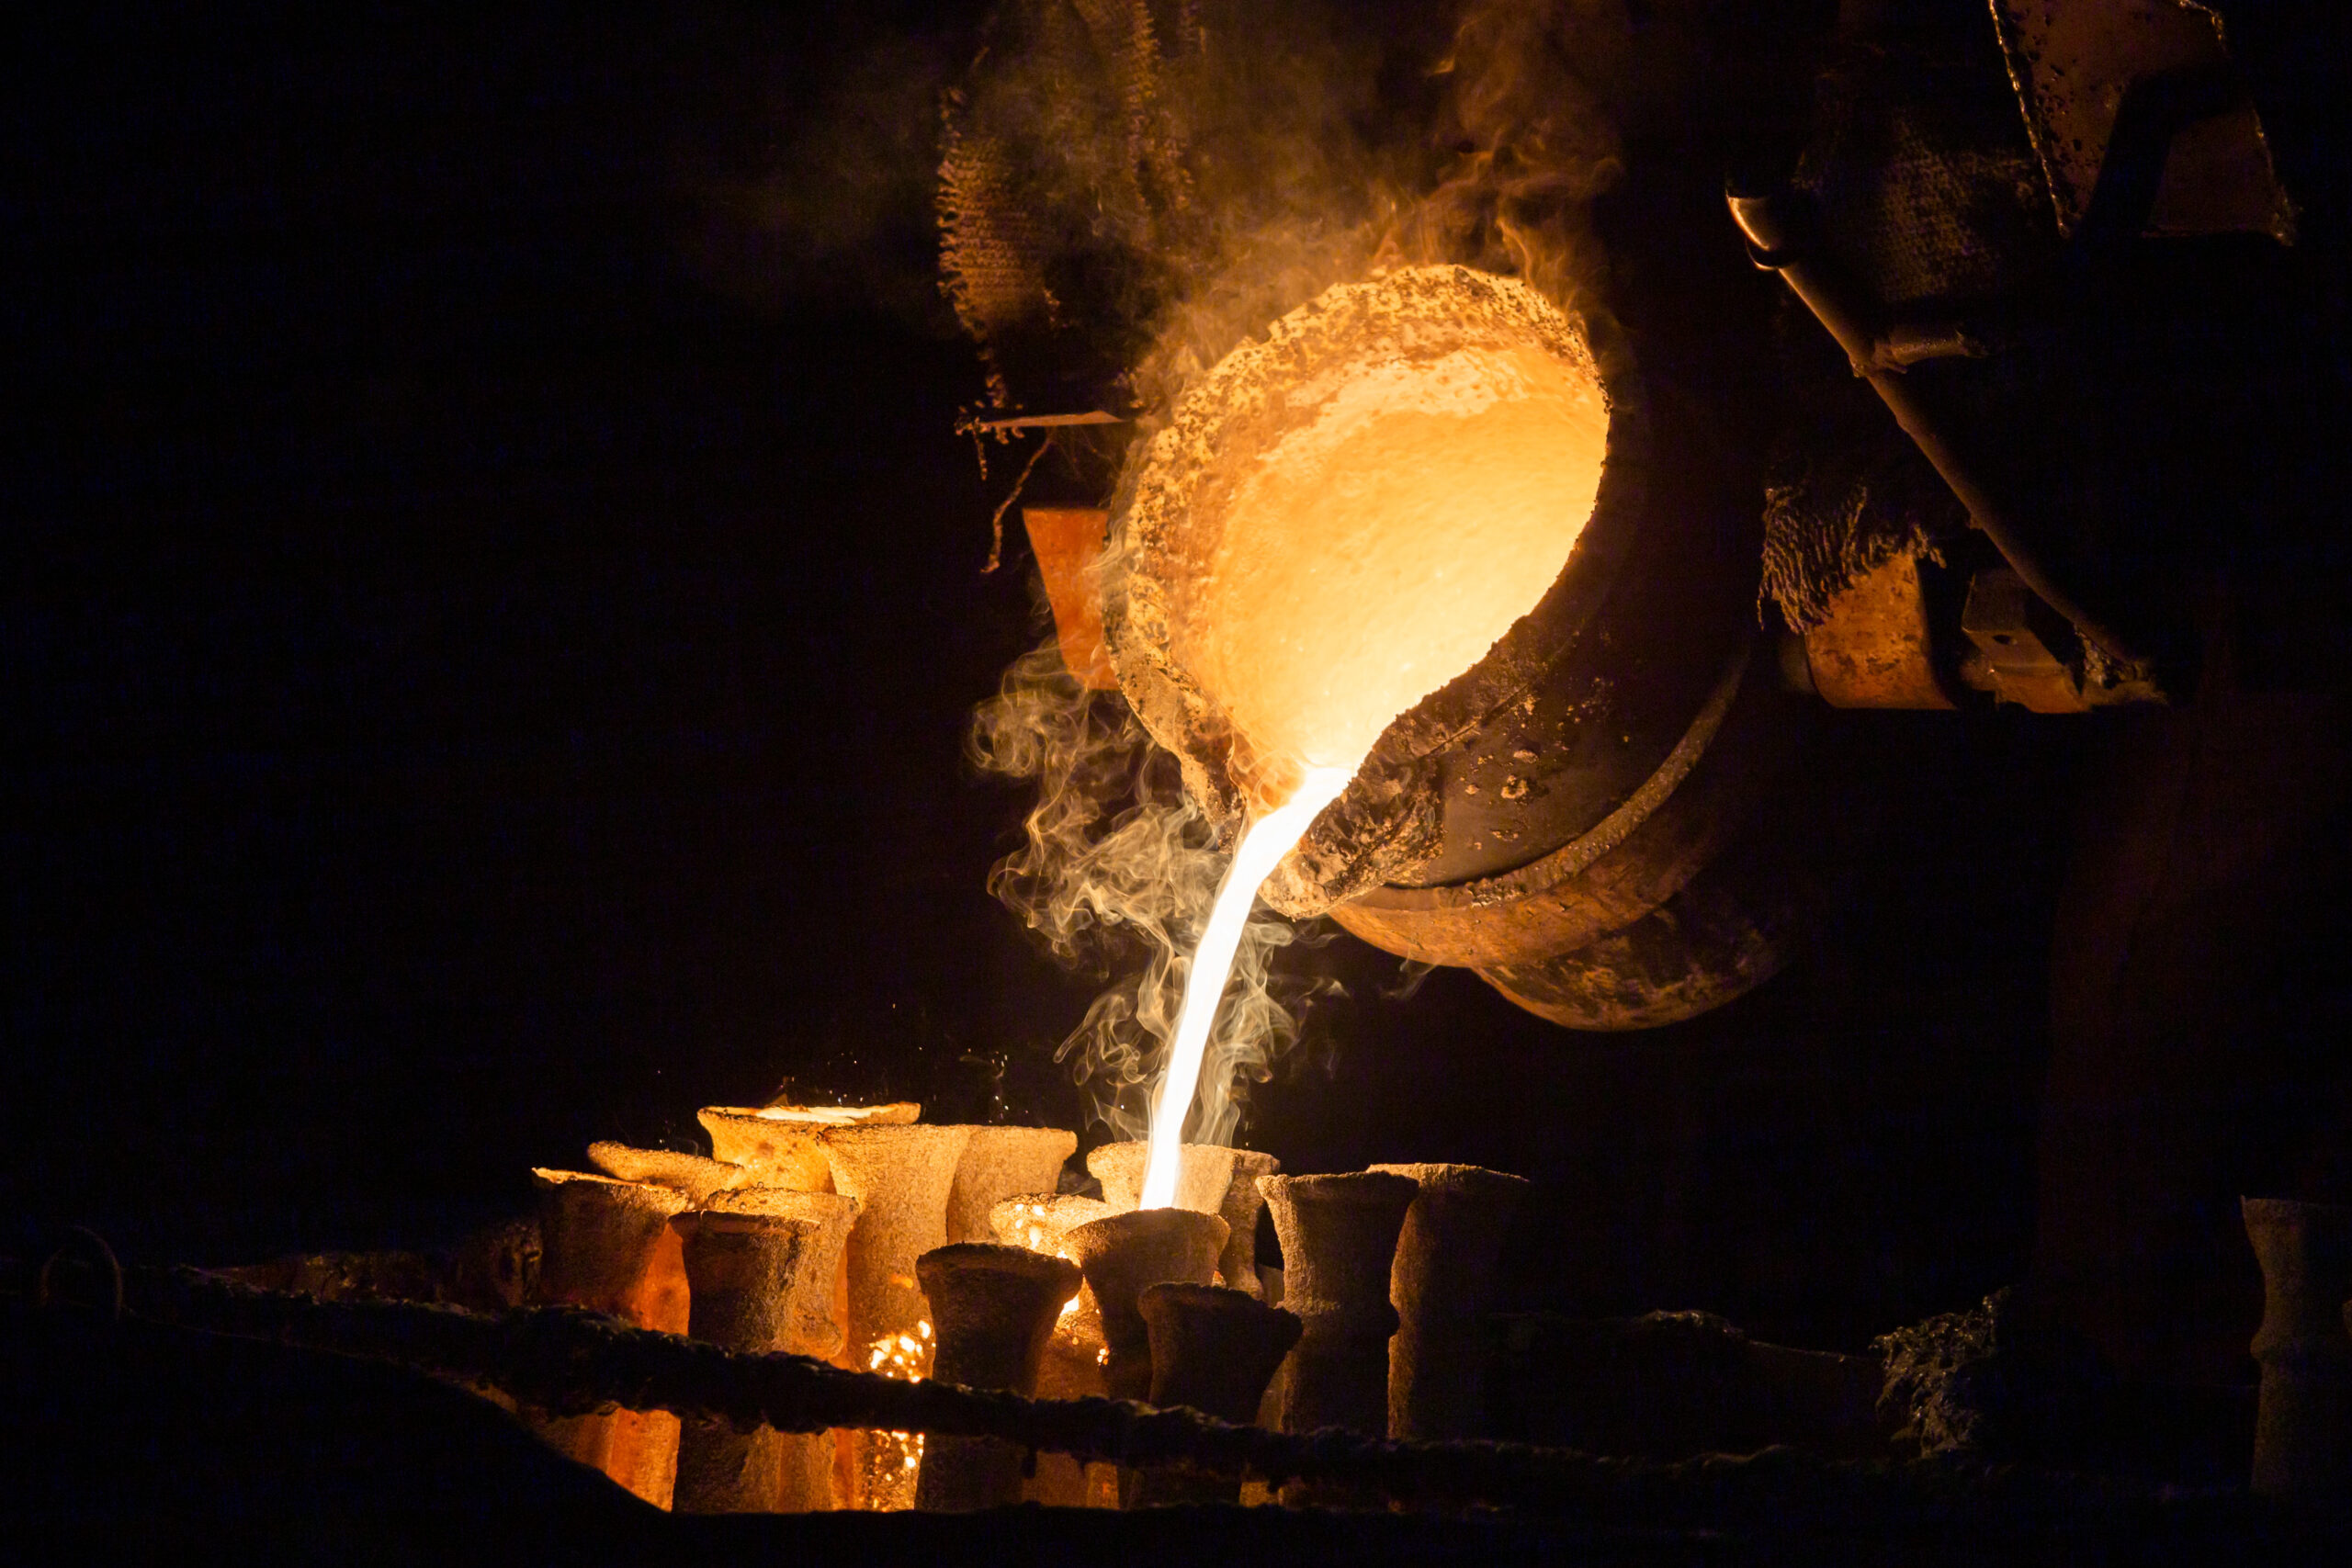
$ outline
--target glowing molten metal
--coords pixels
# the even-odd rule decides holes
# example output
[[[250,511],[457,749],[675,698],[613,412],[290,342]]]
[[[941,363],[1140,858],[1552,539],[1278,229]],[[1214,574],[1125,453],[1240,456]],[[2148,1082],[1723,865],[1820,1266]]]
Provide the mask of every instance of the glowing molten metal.
[[[1287,764],[1354,769],[1394,719],[1477,661],[1556,579],[1597,495],[1607,423],[1598,386],[1582,369],[1533,348],[1462,348],[1424,363],[1378,357],[1290,392],[1291,406],[1314,412],[1271,444],[1238,476],[1222,530],[1177,624],[1177,657],[1216,699],[1244,740],[1261,779]]]
[[[1174,1202],[1182,1131],[1237,946],[1260,886],[1351,780],[1392,722],[1480,660],[1559,578],[1597,498],[1610,426],[1606,399],[1580,328],[1533,290],[1512,280],[1444,267],[1410,269],[1331,289],[1226,358],[1182,401],[1148,457],[1129,525],[1141,547],[1128,592],[1135,624],[1165,627],[1163,656],[1178,680],[1209,700],[1231,730],[1230,775],[1255,807],[1193,958],[1166,1076],[1154,1102],[1143,1207]]]
[[[1347,786],[1354,768],[1310,768],[1297,792],[1283,805],[1248,824],[1218,892],[1193,957],[1168,1067],[1153,1106],[1149,1154],[1138,1206],[1148,1209],[1173,1205],[1180,1178],[1183,1123],[1193,1103],[1216,1012],[1229,976],[1244,927],[1261,884],[1326,807]]]

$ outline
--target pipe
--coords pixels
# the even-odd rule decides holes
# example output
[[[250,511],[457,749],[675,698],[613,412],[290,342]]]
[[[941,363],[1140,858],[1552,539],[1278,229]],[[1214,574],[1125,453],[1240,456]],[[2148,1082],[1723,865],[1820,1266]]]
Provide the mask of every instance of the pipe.
[[[591,1144],[587,1150],[591,1162],[606,1174],[622,1180],[666,1187],[683,1193],[693,1206],[702,1206],[716,1192],[745,1185],[756,1179],[748,1167],[692,1154],[667,1150],[639,1149],[608,1140]]]
[[[1152,1371],[1149,1403],[1159,1407],[1184,1406],[1239,1426],[1253,1425],[1270,1382],[1304,1331],[1298,1316],[1236,1290],[1164,1281],[1146,1288],[1137,1302],[1148,1328]],[[1239,1499],[1239,1481],[1232,1476],[1208,1476],[1182,1467],[1162,1466],[1139,1470],[1128,1502],[1131,1506],[1194,1503],[1232,1504]]]
[[[1400,1322],[1389,1298],[1392,1266],[1407,1213],[1419,1189],[1412,1178],[1381,1171],[1342,1175],[1269,1176],[1260,1179],[1285,1259],[1283,1306],[1299,1316],[1305,1327],[1294,1358],[1282,1416],[1282,1430],[1297,1433],[1332,1427],[1378,1436],[1388,1430],[1388,1342]]]
[[[1015,1247],[970,1242],[952,1245],[924,1254],[917,1262],[919,1280],[931,1306],[936,1334],[933,1380],[963,1387],[1035,1395],[1046,1348],[1062,1308],[1078,1292],[1080,1271],[1069,1260]],[[1023,1450],[998,1438],[943,1437],[926,1439],[919,1476],[915,1506],[929,1510],[971,1510],[1019,1503],[1023,1494]]]
[[[1257,1245],[1260,1217],[1264,1201],[1257,1179],[1280,1172],[1280,1161],[1269,1154],[1236,1148],[1233,1152],[1232,1176],[1218,1213],[1228,1225],[1228,1239],[1218,1263],[1218,1273],[1225,1285],[1256,1299],[1264,1292],[1257,1273]]]
[[[1112,1397],[1142,1400],[1148,1395],[1152,1377],[1148,1331],[1137,1300],[1145,1287],[1165,1281],[1208,1284],[1227,1237],[1226,1223],[1216,1215],[1170,1208],[1129,1211],[1069,1231],[1066,1240],[1099,1304],[1107,1355],[1104,1367],[1106,1391]]]
[[[1235,1151],[1221,1145],[1185,1144],[1180,1149],[1180,1176],[1174,1206],[1197,1213],[1218,1213],[1232,1179]],[[1148,1141],[1139,1140],[1102,1145],[1087,1154],[1087,1169],[1102,1185],[1103,1199],[1116,1210],[1128,1211],[1138,1207],[1148,1158]]]
[[[945,1221],[948,1196],[971,1129],[967,1125],[870,1124],[829,1128],[820,1138],[837,1190],[862,1202],[847,1245],[847,1353],[853,1363],[877,1369],[902,1355],[914,1357],[927,1316],[915,1269],[919,1257],[946,1244]],[[888,1432],[860,1431],[851,1436],[851,1506],[862,1508],[911,1506],[917,1473],[910,1442]]]
[[[1464,1164],[1374,1165],[1371,1169],[1409,1177],[1418,1183],[1396,1250],[1389,1293],[1399,1316],[1399,1328],[1389,1343],[1387,1434],[1393,1438],[1430,1440],[1484,1437],[1485,1327],[1502,1244],[1513,1213],[1530,1184],[1522,1178]]]
[[[687,1327],[687,1292],[680,1243],[668,1223],[688,1204],[685,1196],[666,1187],[622,1181],[585,1173],[535,1168],[543,1249],[537,1293],[542,1303],[586,1308],[638,1327],[678,1334]],[[663,1411],[623,1411],[550,1417],[526,1416],[543,1440],[578,1462],[602,1472],[657,1507],[669,1507],[673,1495],[679,1418]]]
[[[1079,1306],[1057,1319],[1046,1351],[1038,1382],[1042,1398],[1072,1399],[1103,1395],[1106,1352],[1100,1316],[1091,1290],[1080,1282]],[[1102,1200],[1073,1194],[1039,1192],[1005,1199],[992,1208],[989,1217],[999,1241],[1065,1258],[1074,1257],[1065,1239],[1069,1231],[1117,1212]],[[1062,1452],[1040,1452],[1033,1474],[1024,1486],[1024,1500],[1051,1506],[1116,1506],[1115,1467],[1105,1464],[1088,1465]]]
[[[1860,288],[1844,277],[1821,250],[1811,204],[1799,193],[1784,190],[1748,193],[1735,186],[1725,192],[1729,209],[1759,267],[1776,272],[1844,350],[1856,375],[1868,380],[1905,433],[2026,584],[2117,664],[2145,667],[2151,657],[2060,584],[2035,551],[2020,521],[1983,483],[1904,377],[1905,367],[1931,357],[1982,356],[1986,348],[1973,333],[1955,324],[1929,331],[1905,327],[1881,333]]]
[[[1018,1195],[1054,1191],[1064,1164],[1076,1148],[1076,1134],[1062,1129],[1005,1126],[973,1126],[950,1190],[946,1217],[946,1236],[950,1243],[987,1243],[996,1239],[990,1215],[997,1203]]]
[[[2242,1218],[2265,1280],[2265,1314],[2250,1348],[2261,1369],[2251,1484],[2256,1494],[2340,1501],[2352,1487],[2352,1333],[2346,1333],[2346,1302],[2352,1294],[2352,1209],[2281,1200],[2242,1199]]]
[[[792,1348],[790,1304],[797,1279],[811,1261],[805,1253],[818,1228],[812,1222],[779,1214],[697,1212],[680,1215],[671,1223],[683,1240],[684,1265],[692,1292],[689,1337],[732,1351],[763,1354]],[[772,1513],[780,1509],[786,1444],[796,1440],[764,1424],[744,1429],[726,1418],[696,1415],[684,1420],[679,1440],[674,1506],[688,1513]]]

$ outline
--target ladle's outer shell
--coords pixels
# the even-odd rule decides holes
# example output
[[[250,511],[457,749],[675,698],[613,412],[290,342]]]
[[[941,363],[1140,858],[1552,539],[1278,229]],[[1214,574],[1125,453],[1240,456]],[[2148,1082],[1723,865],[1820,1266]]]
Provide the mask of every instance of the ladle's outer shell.
[[[1532,956],[1477,968],[1479,976],[1524,1010],[1567,1027],[1594,1032],[1641,1030],[1678,1022],[1730,1002],[1777,973],[1804,935],[1805,909],[1817,897],[1822,870],[1805,852],[1828,834],[1790,833],[1777,810],[1771,834],[1750,832],[1723,858],[1698,870],[1673,893],[1638,919],[1581,948],[1546,957]]]
[[[1522,1007],[1573,1028],[1640,1028],[1678,1021],[1730,999],[1778,970],[1797,900],[1767,879],[1717,888],[1706,868],[1731,850],[1802,748],[1807,718],[1779,682],[1755,620],[1758,502],[1748,464],[1725,458],[1699,398],[1653,387],[1609,318],[1527,307],[1527,286],[1461,267],[1422,267],[1333,290],[1230,357],[1184,398],[1134,472],[1115,520],[1106,622],[1124,691],[1148,729],[1182,760],[1189,788],[1217,812],[1237,808],[1222,715],[1167,654],[1183,528],[1215,525],[1216,458],[1262,444],[1298,416],[1280,404],[1280,389],[1362,354],[1367,334],[1385,333],[1412,355],[1534,337],[1598,371],[1611,422],[1595,507],[1557,580],[1486,657],[1391,724],[1351,784],[1266,885],[1267,902],[1295,917],[1325,912],[1371,943],[1411,959],[1474,967]],[[1672,914],[1677,899],[1716,916],[1686,942]]]
[[[1237,810],[1239,795],[1227,766],[1233,738],[1216,700],[1175,662],[1170,651],[1196,529],[1218,525],[1238,465],[1308,416],[1288,401],[1289,389],[1376,354],[1433,359],[1466,346],[1538,347],[1599,376],[1611,421],[1596,506],[1560,579],[1478,664],[1423,700],[1385,730],[1348,790],[1321,817],[1268,887],[1269,901],[1288,913],[1307,914],[1445,857],[1442,752],[1522,698],[1589,627],[1616,580],[1647,490],[1647,415],[1633,387],[1630,361],[1611,333],[1563,313],[1525,285],[1461,266],[1413,268],[1330,290],[1233,353],[1178,402],[1169,424],[1155,434],[1114,517],[1112,564],[1105,575],[1105,627],[1125,694],[1153,737],[1181,759],[1188,789],[1220,817]],[[1634,767],[1620,795],[1650,769]]]

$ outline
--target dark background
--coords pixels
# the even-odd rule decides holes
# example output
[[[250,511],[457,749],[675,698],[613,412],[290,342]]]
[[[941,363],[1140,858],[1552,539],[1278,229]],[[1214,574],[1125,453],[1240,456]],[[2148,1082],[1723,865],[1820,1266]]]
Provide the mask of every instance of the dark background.
[[[1026,804],[961,761],[966,716],[1040,631],[1024,551],[986,577],[989,516],[1010,479],[952,434],[981,378],[933,288],[929,203],[937,88],[968,54],[978,5],[870,5],[841,21],[812,6],[717,3],[657,7],[502,7],[494,17],[338,6],[306,19],[158,6],[135,22],[9,23],[4,304],[10,410],[0,577],[0,990],[6,1035],[0,1247],[30,1252],[67,1222],[96,1225],[135,1258],[232,1263],[290,1249],[432,1244],[528,1202],[528,1166],[577,1164],[594,1137],[693,1146],[695,1107],[771,1096],[922,1098],[938,1119],[1077,1119],[1082,1102],[1050,1056],[1094,987],[1057,971],[982,886]],[[1723,1013],[1656,1035],[1576,1037],[1520,1013],[1465,974],[1441,971],[1400,999],[1395,962],[1342,938],[1291,955],[1347,985],[1257,1099],[1247,1140],[1309,1171],[1412,1157],[1476,1160],[1539,1179],[1510,1258],[1513,1300],[1589,1312],[1703,1305],[1794,1343],[1844,1346],[2015,1279],[2030,1245],[2033,1110],[2046,1047],[2042,973],[2080,727],[2007,715],[1883,720],[1879,743],[1904,752],[1881,850],[1804,964]]]

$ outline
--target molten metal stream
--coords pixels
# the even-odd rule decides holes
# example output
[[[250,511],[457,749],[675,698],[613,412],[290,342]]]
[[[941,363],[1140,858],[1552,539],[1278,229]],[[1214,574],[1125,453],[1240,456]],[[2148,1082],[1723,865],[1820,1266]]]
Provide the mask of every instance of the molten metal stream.
[[[1399,716],[1484,658],[1556,582],[1597,501],[1609,441],[1609,403],[1578,326],[1525,283],[1436,266],[1335,287],[1230,355],[1185,398],[1185,412],[1156,437],[1126,525],[1144,544],[1147,594],[1167,611],[1168,655],[1230,725],[1227,770],[1247,801],[1266,809],[1245,830],[1193,962],[1167,1073],[1154,1101],[1143,1207],[1175,1201],[1182,1131],[1248,915],[1261,886]],[[1297,763],[1310,768],[1295,791],[1283,788]]]
[[[1172,1206],[1177,1193],[1183,1125],[1193,1103],[1215,1016],[1231,974],[1243,930],[1260,887],[1318,816],[1347,787],[1354,768],[1308,768],[1297,790],[1283,805],[1248,823],[1219,890],[1191,967],[1170,1063],[1152,1110],[1148,1158],[1139,1205],[1145,1209]]]

